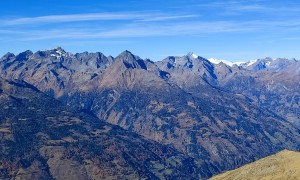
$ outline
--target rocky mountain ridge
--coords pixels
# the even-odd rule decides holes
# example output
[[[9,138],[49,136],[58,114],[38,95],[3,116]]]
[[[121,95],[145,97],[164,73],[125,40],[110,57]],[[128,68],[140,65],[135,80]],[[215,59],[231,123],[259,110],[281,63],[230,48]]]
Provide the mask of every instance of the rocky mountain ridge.
[[[300,61],[294,58],[290,59],[286,58],[275,58],[275,59],[268,57],[265,58],[261,58],[248,61],[244,62],[240,61],[238,62],[234,62],[226,60],[221,60],[214,58],[208,58],[209,61],[214,64],[218,64],[223,63],[231,67],[235,66],[236,67],[242,67],[246,69],[253,70],[265,70],[263,69],[272,70],[281,70],[297,62]],[[196,57],[198,56],[196,55],[195,55]]]
[[[1,77],[10,80],[22,80],[65,104],[95,116],[109,123],[139,134],[145,138],[174,148],[185,155],[212,165],[207,171],[211,174],[215,174],[225,170],[235,168],[284,149],[300,150],[300,126],[299,89],[298,62],[289,66],[281,66],[281,70],[276,71],[249,69],[239,66],[229,66],[223,63],[215,65],[206,59],[190,53],[185,56],[171,56],[159,62],[153,62],[149,59],[144,60],[128,51],[125,51],[116,57],[106,56],[101,53],[80,53],[73,55],[59,48],[34,53],[27,51],[16,56],[12,54],[7,54],[0,59],[0,67]]]

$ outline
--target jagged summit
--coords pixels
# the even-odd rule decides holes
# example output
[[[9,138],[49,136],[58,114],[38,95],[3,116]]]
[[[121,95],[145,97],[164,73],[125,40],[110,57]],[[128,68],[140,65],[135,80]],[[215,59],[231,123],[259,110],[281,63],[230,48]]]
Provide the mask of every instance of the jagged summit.
[[[143,69],[147,69],[146,65],[144,60],[143,60],[138,56],[134,55],[134,54],[127,50],[125,50],[115,58],[115,61],[120,62],[127,68],[135,69],[136,68]],[[119,68],[121,68],[120,66]]]
[[[226,60],[220,60],[216,58],[210,58],[207,60],[214,64],[218,64],[223,63],[227,65],[233,67],[231,66],[237,65],[238,66],[242,63],[244,62],[234,62]]]
[[[20,61],[28,59],[32,54],[33,56],[33,52],[29,50],[27,50],[21,53],[16,56],[16,59]]]
[[[124,51],[118,55],[115,59],[118,60],[118,59],[125,60],[136,60],[140,59],[140,57],[135,55],[131,52],[127,50]]]
[[[62,48],[60,47],[56,47],[58,48],[55,48],[49,51],[50,52],[50,56],[53,56],[59,58],[65,56],[69,56],[72,54],[68,52],[67,52]]]
[[[274,59],[270,57],[265,57],[267,58],[262,58],[251,60],[245,62],[239,61],[241,62],[234,62],[226,60],[222,60],[215,58],[210,58],[208,59],[211,63],[216,64],[224,63],[229,66],[232,67],[236,67],[236,66],[244,68],[250,70],[258,71],[261,70],[279,70],[285,68],[290,65],[295,63],[298,61],[294,58],[290,59],[284,58],[278,58]]]
[[[107,57],[101,53],[90,53],[86,52],[70,55],[63,50],[55,48],[51,50],[39,51],[33,54],[29,52],[21,54],[20,57],[30,57],[25,61],[17,61],[14,55],[4,61],[0,61],[0,75],[8,80],[16,79],[25,81],[50,97],[53,97],[65,104],[93,115],[104,121],[121,127],[158,143],[172,146],[178,151],[196,160],[202,169],[196,169],[204,173],[206,177],[226,170],[232,169],[285,148],[292,149],[300,149],[299,120],[300,115],[299,98],[300,81],[299,70],[300,62],[293,63],[277,71],[261,70],[257,71],[240,67],[238,68],[227,66],[221,63],[216,65],[199,56],[193,59],[193,53],[181,56],[170,56],[162,61],[152,62],[142,59],[128,51],[122,52],[117,58]],[[159,172],[171,173],[165,166],[147,161],[148,156],[138,155],[139,158],[145,159],[150,167],[157,167]],[[62,134],[61,138],[66,142],[74,142],[78,140],[74,131],[70,131],[71,134]],[[105,133],[106,129],[93,130],[88,128],[88,135],[83,137]],[[82,126],[77,119],[73,120],[67,119],[79,127],[67,126],[75,130],[81,130]],[[65,133],[64,129],[50,129],[49,134]],[[3,103],[2,109],[22,113],[19,109],[13,109]],[[46,121],[56,126],[60,118],[51,118]],[[133,154],[123,154],[119,150],[117,154],[129,160]],[[17,98],[12,99],[18,106],[24,104]],[[212,163],[210,167],[203,166],[203,162]],[[72,159],[81,163],[80,156]],[[114,149],[118,151],[119,147],[112,146],[109,150]],[[26,129],[28,125],[22,120],[25,125],[20,127]],[[30,108],[25,108],[27,112],[34,111]],[[83,143],[90,142],[83,138]],[[49,138],[51,144],[56,142]],[[38,136],[44,139],[43,133]],[[91,162],[96,165],[98,160]],[[268,67],[273,67],[273,61]],[[106,163],[111,159],[104,159]],[[52,53],[60,58],[53,57]],[[143,145],[148,148],[148,144]],[[165,153],[157,152],[161,155]],[[72,154],[77,152],[68,152]]]
[[[191,51],[185,55],[181,56],[169,56],[165,59],[164,60],[168,59],[172,61],[174,61],[182,57],[188,58],[192,60],[194,59],[207,60],[214,64],[218,64],[222,62],[232,67],[233,66],[240,66],[245,68],[247,67],[254,66],[260,63],[264,62],[267,66],[273,62],[280,62],[282,65],[282,62],[296,62],[300,61],[294,58],[290,59],[286,58],[278,58],[274,59],[269,57],[264,58],[260,58],[244,62],[235,62],[227,60],[220,59],[214,58],[209,58],[207,59],[197,55],[197,54]],[[21,56],[30,56],[34,54],[37,54],[41,56],[50,56],[59,58],[61,57],[68,56],[72,56],[73,54],[69,52],[66,51],[66,50],[59,46],[56,47],[51,49],[45,50],[41,50],[34,53],[32,51],[28,50],[15,55],[15,54],[11,53],[7,53],[1,57],[2,60],[5,59],[20,55]],[[135,55],[130,51],[126,50],[121,53],[115,58],[111,56],[107,56],[107,58],[120,59],[136,60],[141,59],[139,56]],[[89,52],[85,51],[87,52],[77,53],[74,54],[76,57],[81,56],[88,55],[92,55],[105,56],[103,53],[99,52]]]
[[[266,70],[276,71],[281,70],[287,68],[287,67],[297,63],[297,60],[293,58],[294,59],[281,58],[277,58],[275,59],[268,57],[264,58],[262,58],[253,60],[240,64],[240,66],[246,69],[255,71]]]
[[[133,55],[133,53],[127,50],[126,50],[122,52],[116,57],[116,58],[120,57],[118,58],[123,57],[121,58],[125,57],[124,58],[128,57],[133,58],[131,57],[135,57],[135,55]]]
[[[58,46],[52,49],[49,50],[53,51],[64,52],[66,52],[62,47]],[[46,49],[46,51],[47,51],[47,50]]]
[[[196,58],[200,57],[193,52],[190,52],[186,55],[191,58],[198,59]]]
[[[0,61],[2,61],[15,57],[15,54],[9,52],[7,53],[0,58]]]

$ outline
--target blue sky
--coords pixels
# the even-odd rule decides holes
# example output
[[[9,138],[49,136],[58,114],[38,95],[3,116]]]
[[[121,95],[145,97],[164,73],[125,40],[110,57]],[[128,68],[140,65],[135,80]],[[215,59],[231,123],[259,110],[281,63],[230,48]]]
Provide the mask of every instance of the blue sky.
[[[150,0],[146,1],[126,0],[114,0],[108,1],[98,0],[11,0],[0,2],[1,9],[0,14],[0,54],[3,55],[7,52],[19,53],[28,49],[34,51],[53,48],[59,46],[72,53],[85,51],[94,52],[99,51],[107,55],[115,56],[127,49],[143,58],[149,58],[154,61],[162,59],[169,55],[184,55],[191,51],[201,56],[208,58],[212,57],[234,61],[244,61],[264,57],[275,57],[300,58],[300,2],[295,0],[250,0],[246,1],[236,0],[171,0]]]

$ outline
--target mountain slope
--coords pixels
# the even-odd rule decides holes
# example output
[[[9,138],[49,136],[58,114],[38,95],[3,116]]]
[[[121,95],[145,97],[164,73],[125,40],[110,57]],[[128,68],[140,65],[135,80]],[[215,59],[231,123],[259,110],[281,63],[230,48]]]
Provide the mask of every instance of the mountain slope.
[[[186,157],[172,148],[153,142],[144,140],[139,136],[133,133],[128,132],[116,126],[109,125],[83,113],[77,112],[65,106],[59,102],[39,92],[31,86],[23,82],[17,83],[0,79],[0,150],[0,179],[7,179],[76,179],[123,178],[174,178],[178,177],[185,178],[189,177],[198,179],[200,175],[206,177],[210,174],[204,169],[200,172],[193,163],[193,159]]]
[[[83,53],[83,55],[73,55],[60,49],[42,51],[21,56],[8,55],[3,57],[0,64],[2,75],[8,79],[17,79],[26,81],[38,89],[56,98],[66,104],[96,116],[105,121],[141,135],[145,138],[174,148],[187,156],[195,158],[196,163],[205,164],[200,166],[204,169],[204,174],[209,175],[218,173],[225,170],[232,169],[287,148],[293,150],[300,150],[300,138],[299,129],[275,112],[270,105],[262,106],[249,94],[245,93],[244,89],[259,93],[255,84],[254,76],[250,70],[246,70],[241,67],[230,67],[223,63],[215,65],[203,58],[190,54],[180,57],[169,57],[162,61],[155,63],[149,60],[144,60],[126,50],[115,58],[102,56],[101,53]],[[206,164],[211,164],[214,166],[204,166]],[[274,102],[271,98],[267,100]],[[287,91],[279,91],[283,93]]]
[[[232,72],[227,74],[227,76],[221,77],[218,86],[219,87],[224,90],[232,93],[241,94],[249,98],[256,104],[260,107],[274,112],[278,115],[292,123],[299,128],[300,126],[300,91],[299,93],[300,85],[300,78],[299,73],[300,65],[300,61],[295,63],[280,70],[276,70],[268,69],[256,71],[251,71],[243,69],[237,69],[231,68]]]
[[[254,162],[241,167],[235,170],[229,171],[211,178],[211,180],[235,180],[242,179],[246,180],[261,179],[279,179],[292,180],[300,179],[300,153],[286,150],[284,150],[274,155],[258,160]]]
[[[81,94],[80,99],[89,99],[89,102],[93,102],[90,108],[94,114],[110,123],[119,125],[124,128],[131,130],[140,134],[147,138],[166,144],[171,144],[180,151],[198,159],[203,159],[214,164],[219,169],[225,169],[254,160],[259,150],[261,158],[269,153],[278,151],[282,147],[289,146],[299,141],[297,130],[290,125],[284,122],[278,121],[272,113],[264,112],[251,104],[248,100],[242,97],[226,93],[214,88],[209,84],[215,84],[213,74],[214,67],[204,59],[199,59],[190,55],[174,60],[174,70],[169,71],[165,68],[156,69],[154,63],[144,61],[128,52],[125,52],[116,58],[115,62],[105,71],[99,83],[103,88],[99,90],[97,94],[91,93],[85,95]],[[288,129],[292,129],[295,139],[290,144],[273,133],[276,132],[285,136]],[[100,99],[111,99],[111,103],[103,104],[99,104]],[[68,104],[79,104],[73,100],[79,98],[69,97],[73,102]],[[159,71],[167,75],[164,79]],[[277,126],[286,130],[275,130]],[[245,136],[249,137],[244,144],[239,143],[245,141]],[[233,161],[229,162],[232,157],[236,157]],[[240,157],[234,156],[241,153]],[[198,80],[201,83],[193,83]],[[145,65],[140,67],[139,63]],[[91,101],[91,97],[96,98]],[[262,133],[262,129],[267,131]],[[274,147],[269,145],[274,143]],[[233,106],[226,106],[230,104]]]

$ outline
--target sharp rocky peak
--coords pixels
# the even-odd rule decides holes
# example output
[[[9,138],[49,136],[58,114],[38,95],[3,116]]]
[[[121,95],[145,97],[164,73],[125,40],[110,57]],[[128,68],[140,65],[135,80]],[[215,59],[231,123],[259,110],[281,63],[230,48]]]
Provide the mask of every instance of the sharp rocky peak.
[[[133,54],[130,51],[126,50],[125,50],[115,58],[116,62],[122,62],[127,69],[137,69],[135,68],[142,69],[147,69],[147,67],[144,60],[143,61],[140,57]]]
[[[193,59],[198,59],[196,58],[200,57],[193,52],[189,52],[186,56]]]
[[[27,60],[32,54],[33,56],[33,52],[29,50],[25,51],[21,53],[16,56],[16,59],[20,61],[25,60]]]
[[[203,63],[207,64],[208,62],[210,65],[210,62],[206,59],[200,56],[199,56],[192,52],[190,52],[186,55],[182,56],[170,56],[167,58],[170,63],[174,66],[178,66],[191,68],[198,64],[202,64]]]
[[[81,60],[85,59],[88,60],[93,58],[98,59],[103,59],[107,58],[103,53],[99,52],[94,52],[96,53],[90,52],[85,51],[85,52],[80,53],[76,53],[75,56],[77,59]]]
[[[121,60],[135,61],[140,59],[141,58],[131,53],[130,51],[126,50],[124,51],[115,58]]]
[[[269,57],[265,57],[267,58],[262,58],[250,61],[240,64],[240,66],[249,70],[257,71],[264,70],[269,70],[276,71],[284,69],[296,63],[297,62],[295,59],[279,58],[274,59]]]
[[[51,49],[51,51],[59,52],[64,53],[66,52],[63,48],[58,46],[58,47]]]
[[[16,56],[12,53],[9,52],[7,53],[3,56],[1,57],[0,61],[4,61],[14,57]]]

